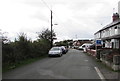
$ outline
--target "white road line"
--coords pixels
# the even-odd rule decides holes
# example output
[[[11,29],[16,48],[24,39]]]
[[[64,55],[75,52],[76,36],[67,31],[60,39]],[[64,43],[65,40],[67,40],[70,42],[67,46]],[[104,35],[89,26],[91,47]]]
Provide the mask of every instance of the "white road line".
[[[83,60],[87,62],[89,61],[87,60]]]
[[[94,67],[99,76],[102,81],[106,81],[103,75],[97,67]]]

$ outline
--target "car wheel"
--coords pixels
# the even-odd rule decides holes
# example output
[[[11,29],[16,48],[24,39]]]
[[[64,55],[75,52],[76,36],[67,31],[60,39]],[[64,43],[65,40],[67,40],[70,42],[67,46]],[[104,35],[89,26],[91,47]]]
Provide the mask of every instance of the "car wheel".
[[[51,55],[48,55],[48,57],[51,57]]]
[[[61,57],[63,55],[61,54],[58,56]]]

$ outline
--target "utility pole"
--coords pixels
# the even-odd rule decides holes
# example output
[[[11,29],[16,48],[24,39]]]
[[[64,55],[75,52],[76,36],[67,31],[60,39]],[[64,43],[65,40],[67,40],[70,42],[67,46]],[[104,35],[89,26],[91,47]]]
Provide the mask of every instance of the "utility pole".
[[[52,9],[51,11],[51,49],[53,46],[53,37],[52,32],[53,34],[52,28],[53,24],[52,23]]]

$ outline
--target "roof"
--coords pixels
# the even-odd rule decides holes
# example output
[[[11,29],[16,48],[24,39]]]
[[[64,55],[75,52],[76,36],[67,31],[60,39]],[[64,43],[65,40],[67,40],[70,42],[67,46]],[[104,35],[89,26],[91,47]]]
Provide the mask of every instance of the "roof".
[[[117,20],[107,25],[95,33],[95,34],[101,31],[111,27],[116,25],[119,24],[120,24],[120,19]]]

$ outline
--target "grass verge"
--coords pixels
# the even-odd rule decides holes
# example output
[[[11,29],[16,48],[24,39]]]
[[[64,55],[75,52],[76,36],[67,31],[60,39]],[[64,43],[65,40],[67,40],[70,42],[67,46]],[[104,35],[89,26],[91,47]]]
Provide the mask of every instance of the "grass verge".
[[[2,72],[4,73],[16,68],[29,64],[33,63],[34,62],[42,59],[47,57],[49,55],[46,55],[36,58],[27,59],[22,61],[21,62],[10,65],[7,65],[2,68]]]

